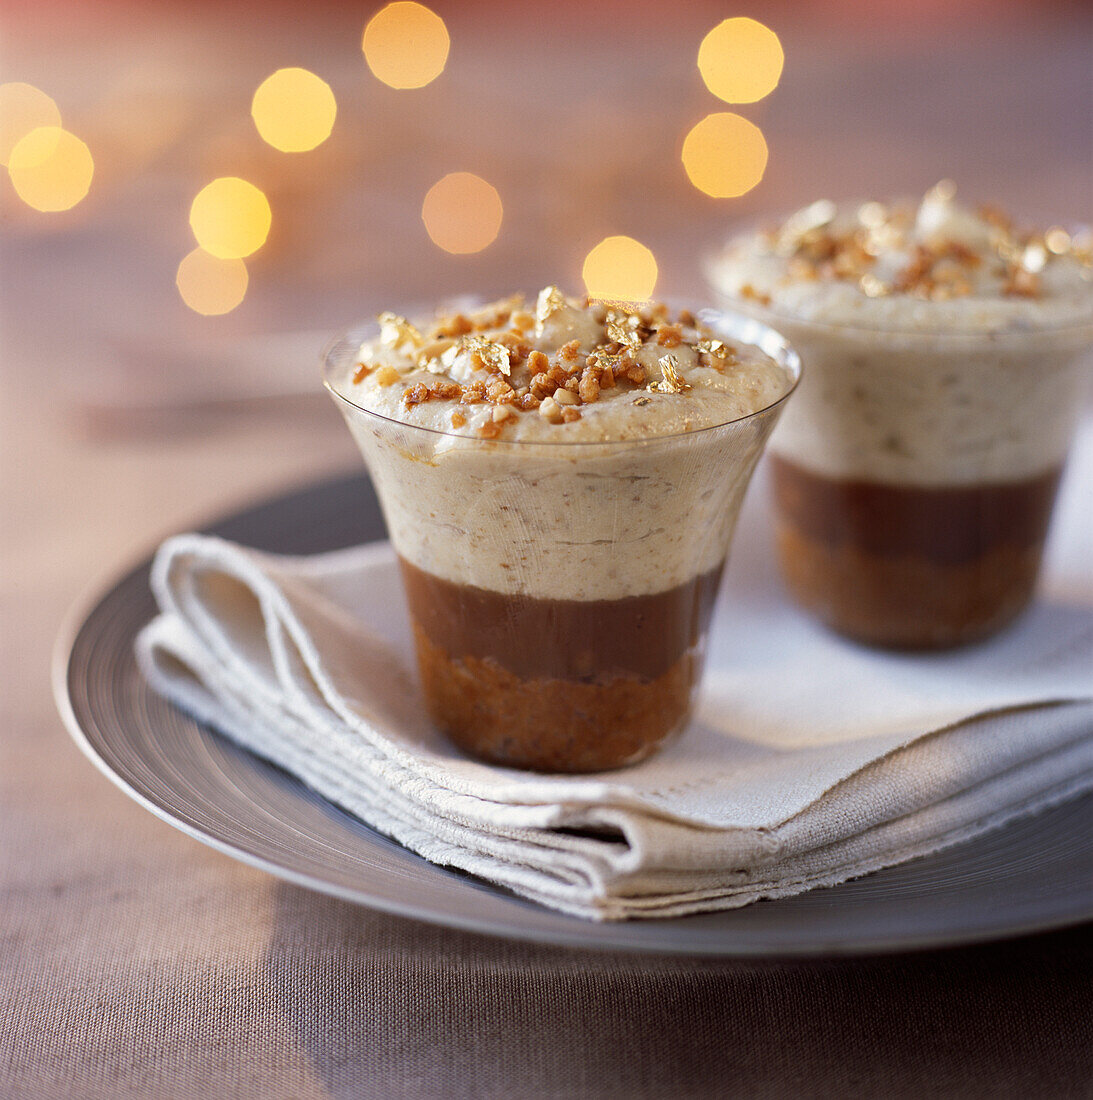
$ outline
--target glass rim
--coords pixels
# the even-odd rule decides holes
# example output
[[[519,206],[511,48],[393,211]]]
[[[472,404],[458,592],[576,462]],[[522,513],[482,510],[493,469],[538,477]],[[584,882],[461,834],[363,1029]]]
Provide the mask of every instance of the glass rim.
[[[715,249],[704,254],[701,266],[707,285],[719,300],[773,327],[784,324],[830,333],[847,333],[873,336],[890,335],[894,337],[956,343],[972,341],[1007,342],[1019,343],[1045,335],[1086,333],[1093,340],[1093,282],[1090,286],[1088,311],[1076,318],[1021,328],[913,328],[858,322],[835,322],[815,319],[777,310],[748,299],[734,297],[719,287],[714,275],[715,267],[729,246],[773,223],[782,224],[791,214],[772,214],[748,217],[733,223],[730,234]],[[1044,224],[1062,225],[1070,232],[1090,228],[1090,224],[1076,220],[1067,221],[1044,219]],[[949,299],[937,302],[926,299],[913,299],[926,308],[947,306],[964,299]],[[866,201],[835,203],[839,209]],[[863,300],[874,301],[863,294]],[[971,301],[988,301],[976,298]]]
[[[479,446],[527,448],[603,448],[647,446],[667,441],[698,437],[705,433],[759,419],[778,409],[796,390],[802,375],[801,357],[785,337],[769,325],[745,313],[711,307],[697,310],[696,315],[712,325],[722,324],[724,333],[741,342],[758,348],[789,373],[789,384],[777,399],[759,409],[728,420],[721,421],[688,431],[680,431],[623,439],[486,439],[465,433],[417,425],[382,414],[359,403],[338,389],[332,378],[333,370],[344,362],[345,353],[350,349],[355,352],[370,332],[378,333],[379,327],[376,321],[358,323],[336,334],[325,346],[320,357],[323,385],[337,402],[386,425]]]

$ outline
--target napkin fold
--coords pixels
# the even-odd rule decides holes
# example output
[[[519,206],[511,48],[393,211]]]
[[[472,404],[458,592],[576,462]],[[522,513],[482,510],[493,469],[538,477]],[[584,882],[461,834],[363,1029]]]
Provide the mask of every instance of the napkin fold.
[[[696,718],[681,738],[653,759],[626,770],[583,777],[546,776],[483,765],[465,757],[432,729],[418,697],[407,617],[393,551],[383,543],[306,558],[277,557],[197,534],[174,537],[160,547],[151,577],[161,614],[138,636],[138,663],[155,690],[428,860],[466,871],[555,909],[590,919],[666,917],[747,904],[836,883],[953,844],[1093,788],[1093,585],[1071,578],[1068,597],[1041,599],[1019,624],[993,642],[951,654],[908,656],[872,652],[827,635],[785,604],[769,559],[766,525],[754,503],[743,521],[726,588],[715,612],[703,695]]]

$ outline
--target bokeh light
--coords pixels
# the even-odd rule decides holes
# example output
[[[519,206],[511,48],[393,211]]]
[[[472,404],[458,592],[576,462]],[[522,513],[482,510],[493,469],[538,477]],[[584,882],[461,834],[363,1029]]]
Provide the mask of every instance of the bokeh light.
[[[190,213],[190,224],[197,242],[208,254],[223,259],[237,259],[250,255],[265,243],[271,226],[271,211],[267,198],[259,188],[239,177],[222,177],[213,181],[200,191],[193,201]]]
[[[721,22],[704,37],[698,53],[698,68],[709,90],[715,95],[729,103],[751,103],[762,99],[777,86],[784,64],[784,54],[778,36],[763,24],[747,17],[736,17]]]
[[[442,18],[421,3],[401,1],[389,4],[374,15],[365,28],[362,41],[364,56],[374,75],[385,84],[397,89],[422,88],[440,75],[445,66],[450,46],[449,34]]]
[[[721,112],[708,115],[693,127],[684,140],[682,158],[687,175],[694,186],[709,195],[720,198],[741,196],[762,180],[768,158],[768,148],[762,133],[757,126],[735,113]]]
[[[611,301],[643,301],[652,297],[658,274],[657,264],[653,253],[645,246],[633,238],[619,235],[606,238],[589,252],[584,262],[582,273],[588,295],[593,298]]]
[[[56,212],[71,209],[87,195],[94,173],[94,162],[88,146],[76,136],[58,126],[36,128],[16,142],[8,157],[8,169],[13,186],[22,200],[34,209],[45,212]]]
[[[45,93],[31,85],[20,82],[0,83],[0,164],[7,166],[13,149],[18,142],[34,130],[41,128],[58,129],[61,125],[61,116],[55,102]]]
[[[308,70],[293,67],[276,70],[260,84],[253,97],[251,113],[260,136],[271,146],[283,152],[305,152],[315,148],[330,136],[336,116],[336,101],[330,86],[318,76]]]
[[[225,314],[238,306],[244,300],[249,280],[246,264],[240,259],[222,259],[211,255],[200,248],[196,248],[180,261],[176,277],[176,284],[183,300],[189,308],[200,314],[209,316]]]
[[[494,241],[499,231],[503,214],[502,202],[496,189],[485,180],[471,173],[455,172],[445,176],[430,188],[425,197],[422,208],[422,219],[430,237],[437,246],[450,253],[463,254],[481,251]]]

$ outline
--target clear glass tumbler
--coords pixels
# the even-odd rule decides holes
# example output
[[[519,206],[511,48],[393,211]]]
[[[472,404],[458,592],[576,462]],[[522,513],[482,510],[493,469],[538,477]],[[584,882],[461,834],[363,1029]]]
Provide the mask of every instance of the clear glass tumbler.
[[[776,333],[750,319],[718,314],[703,318],[728,339],[760,346],[787,372],[787,394],[768,408],[734,421],[677,435],[613,442],[524,442],[484,439],[412,426],[385,418],[354,402],[349,379],[361,342],[374,336],[375,327],[353,330],[334,342],[325,355],[324,379],[361,450],[380,500],[405,585],[425,700],[436,725],[468,754],[494,764],[552,772],[593,772],[634,763],[650,755],[686,724],[700,676],[709,620],[743,496],[755,464],[800,373],[797,356]]]

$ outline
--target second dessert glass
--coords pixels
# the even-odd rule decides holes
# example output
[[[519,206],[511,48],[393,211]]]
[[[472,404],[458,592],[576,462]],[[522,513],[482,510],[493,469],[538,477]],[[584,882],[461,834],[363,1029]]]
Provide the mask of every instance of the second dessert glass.
[[[324,360],[324,378],[365,458],[401,565],[425,699],[436,725],[467,753],[490,763],[553,772],[593,772],[634,763],[650,755],[686,724],[700,677],[707,629],[742,500],[753,469],[800,372],[798,357],[773,330],[749,318],[717,314],[703,317],[723,338],[758,346],[787,372],[786,393],[769,407],[731,422],[674,435],[608,442],[541,442],[483,439],[403,424],[354,403],[345,382],[361,343],[375,333],[375,326],[353,330],[333,343]]]
[[[808,375],[771,444],[779,552],[784,580],[795,601],[830,627],[858,641],[895,648],[944,648],[986,638],[1012,620],[1029,602],[1036,583],[1060,475],[1082,406],[1093,327],[1087,323],[988,333],[903,331],[794,320],[778,315],[776,322],[803,355]]]

